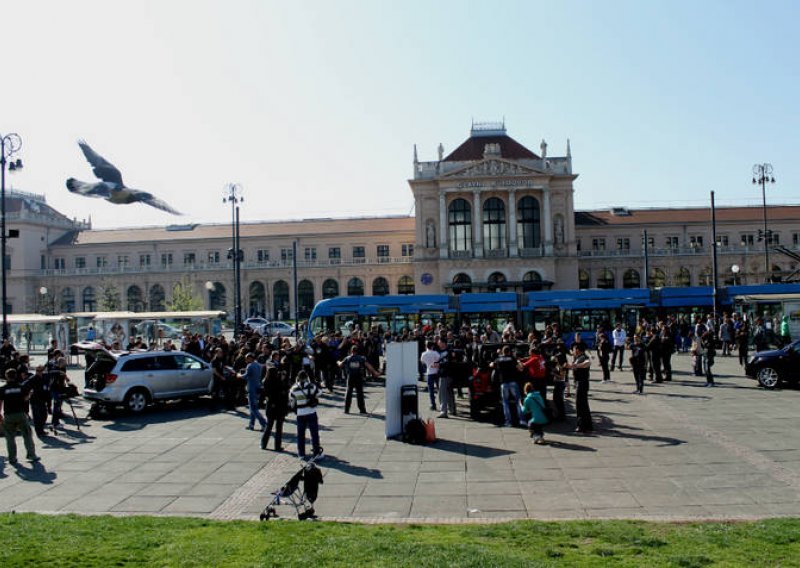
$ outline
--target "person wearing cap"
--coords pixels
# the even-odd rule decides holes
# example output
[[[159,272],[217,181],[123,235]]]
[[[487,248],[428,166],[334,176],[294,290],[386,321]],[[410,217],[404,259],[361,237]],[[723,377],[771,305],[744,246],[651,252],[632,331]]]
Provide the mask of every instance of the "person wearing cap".
[[[30,389],[19,381],[16,369],[8,369],[5,374],[6,384],[0,388],[0,422],[4,427],[9,463],[13,465],[18,463],[17,456],[17,447],[15,438],[18,433],[22,435],[27,454],[27,459],[32,462],[37,462],[41,459],[36,455],[35,447],[27,414],[28,401],[31,395]]]

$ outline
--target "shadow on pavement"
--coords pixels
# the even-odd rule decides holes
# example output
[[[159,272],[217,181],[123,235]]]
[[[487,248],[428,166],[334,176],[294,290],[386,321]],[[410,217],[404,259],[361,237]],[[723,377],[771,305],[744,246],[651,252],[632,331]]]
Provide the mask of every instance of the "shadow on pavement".
[[[609,436],[630,439],[635,439],[650,442],[654,442],[659,446],[675,446],[688,443],[686,441],[677,438],[635,433],[643,431],[641,428],[617,425],[611,418],[602,415],[594,419],[596,432]]]
[[[24,480],[46,484],[52,484],[58,475],[54,472],[48,472],[44,466],[40,463],[35,463],[29,468],[22,465],[22,461],[20,463],[14,466],[17,475]]]
[[[332,455],[326,453],[325,459],[319,464],[323,467],[339,471],[346,474],[359,477],[366,477],[374,479],[382,479],[383,476],[380,470],[356,465]]]

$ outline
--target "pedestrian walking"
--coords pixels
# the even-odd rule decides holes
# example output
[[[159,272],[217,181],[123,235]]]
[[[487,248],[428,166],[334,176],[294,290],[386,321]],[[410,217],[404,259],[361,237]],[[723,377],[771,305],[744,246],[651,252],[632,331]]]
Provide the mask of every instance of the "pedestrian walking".
[[[573,362],[567,364],[567,368],[572,370],[576,386],[576,410],[577,418],[576,431],[582,433],[589,433],[593,431],[592,419],[588,399],[590,371],[591,362],[582,345],[573,345]]]
[[[8,369],[5,373],[6,384],[0,388],[0,422],[4,427],[9,463],[13,465],[18,463],[17,454],[16,435],[21,434],[25,445],[28,461],[38,462],[40,458],[36,454],[33,438],[27,414],[27,407],[31,392],[29,388],[20,382],[16,369]]]
[[[343,369],[345,373],[347,381],[347,386],[344,404],[344,412],[349,414],[352,401],[353,393],[355,391],[358,406],[360,414],[367,414],[364,392],[364,384],[367,371],[371,372],[374,376],[378,374],[374,367],[368,362],[364,356],[360,354],[359,346],[355,345],[351,347],[350,355],[339,363],[339,367]]]
[[[311,380],[305,370],[297,373],[295,382],[289,393],[290,403],[297,416],[297,449],[299,458],[305,458],[306,431],[309,431],[312,442],[312,456],[319,458],[323,457],[323,449],[320,445],[318,418],[316,408],[319,402],[319,387]]]
[[[713,367],[716,353],[714,332],[712,330],[708,330],[702,335],[700,344],[702,365],[704,374],[706,378],[706,387],[711,387],[715,386],[714,378],[712,368]]]
[[[621,322],[617,322],[615,328],[612,333],[613,349],[613,353],[611,361],[611,369],[613,369],[615,361],[617,360],[618,370],[622,371],[623,360],[624,356],[624,351],[627,337],[627,333],[623,327]]]
[[[429,340],[426,344],[426,349],[420,357],[420,361],[424,365],[431,410],[436,410],[436,401],[435,394],[438,378],[440,354],[436,351],[434,342]]]
[[[264,382],[264,389],[266,397],[266,416],[267,424],[261,439],[261,448],[266,451],[268,443],[274,427],[274,451],[282,451],[282,441],[283,427],[289,406],[289,390],[277,366],[270,364],[267,368],[267,375]]]
[[[246,368],[239,373],[239,377],[245,381],[247,390],[247,395],[249,411],[249,423],[247,427],[248,430],[253,430],[256,420],[258,421],[261,426],[263,432],[266,428],[267,422],[261,413],[258,406],[261,387],[262,367],[256,360],[254,353],[248,352],[245,357]]]
[[[633,343],[630,350],[629,362],[633,371],[636,388],[634,392],[638,394],[643,394],[643,389],[645,381],[646,371],[646,358],[645,349],[640,336],[635,335]]]

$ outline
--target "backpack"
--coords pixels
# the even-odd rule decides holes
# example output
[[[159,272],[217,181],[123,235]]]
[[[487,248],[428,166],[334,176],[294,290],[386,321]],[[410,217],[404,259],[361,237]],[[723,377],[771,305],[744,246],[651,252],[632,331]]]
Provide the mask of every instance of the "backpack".
[[[403,438],[405,442],[413,444],[424,444],[426,440],[426,431],[424,423],[419,418],[414,418],[407,422],[405,426]]]

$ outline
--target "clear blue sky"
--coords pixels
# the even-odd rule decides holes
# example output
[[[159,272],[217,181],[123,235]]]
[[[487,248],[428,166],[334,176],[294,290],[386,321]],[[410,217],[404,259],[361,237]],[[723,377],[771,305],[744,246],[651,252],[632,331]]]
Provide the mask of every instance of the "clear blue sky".
[[[749,182],[754,162],[771,161],[778,183],[769,189],[769,203],[800,202],[800,162],[795,155],[800,128],[797,24],[800,13],[797,2],[687,1],[522,1],[518,2],[388,1],[52,1],[2,2],[3,87],[0,91],[0,133],[15,131],[23,135],[25,170],[7,179],[16,188],[46,195],[48,202],[69,216],[92,219],[96,227],[151,225],[197,221],[228,222],[231,211],[220,202],[224,183],[236,180],[246,188],[243,221],[411,212],[412,147],[416,142],[421,160],[433,160],[440,141],[448,152],[467,138],[471,121],[505,120],[510,135],[536,152],[545,137],[550,155],[563,155],[568,137],[572,142],[577,207],[705,205],[713,188],[720,204],[760,204],[760,190]],[[81,137],[121,169],[127,185],[153,192],[186,215],[180,219],[142,205],[120,206],[67,193],[65,178],[94,179],[76,143]]]

